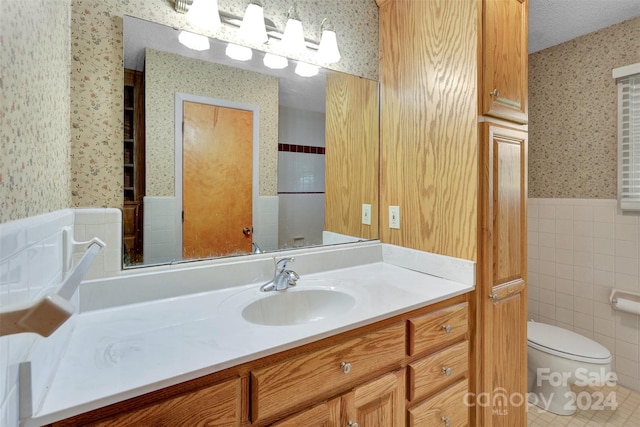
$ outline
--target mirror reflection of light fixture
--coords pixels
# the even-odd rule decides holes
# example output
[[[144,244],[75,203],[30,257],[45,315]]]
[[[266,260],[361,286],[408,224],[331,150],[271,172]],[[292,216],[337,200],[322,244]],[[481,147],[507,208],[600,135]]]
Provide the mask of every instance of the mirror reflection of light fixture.
[[[295,71],[296,74],[302,77],[312,77],[318,74],[319,70],[318,66],[302,62],[298,62]]]
[[[298,54],[304,52],[306,49],[306,45],[303,30],[302,23],[299,18],[294,5],[289,11],[288,18],[282,38],[281,43],[288,53]]]
[[[225,52],[227,56],[235,60],[242,61],[249,61],[252,57],[252,52],[251,48],[243,46],[238,45],[233,43],[228,43]]]
[[[248,42],[259,44],[264,43],[268,41],[264,17],[263,7],[258,0],[251,0],[247,7],[240,27],[238,31],[239,37]]]
[[[198,51],[209,50],[210,46],[208,37],[186,31],[181,31],[178,36],[179,42],[190,49]]]
[[[337,38],[335,30],[326,18],[322,21],[321,28],[322,34],[317,54],[319,60],[328,64],[334,63],[338,62],[341,58],[337,43]]]
[[[218,6],[218,0],[193,0],[193,4],[189,8],[186,15],[189,22],[195,26],[209,29],[213,31],[218,31],[222,26]]]
[[[265,53],[263,60],[264,65],[272,69],[285,69],[288,65],[288,61],[285,57],[278,55],[270,53]]]

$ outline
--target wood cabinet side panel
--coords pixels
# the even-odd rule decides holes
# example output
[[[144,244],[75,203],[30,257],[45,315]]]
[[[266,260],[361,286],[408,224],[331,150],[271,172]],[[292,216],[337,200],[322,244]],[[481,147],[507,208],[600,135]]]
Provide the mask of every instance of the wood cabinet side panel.
[[[472,260],[476,260],[477,242],[477,44],[477,0],[394,0],[380,9],[381,148],[381,240],[386,243]],[[389,229],[388,208],[391,204],[400,207],[400,229]]]

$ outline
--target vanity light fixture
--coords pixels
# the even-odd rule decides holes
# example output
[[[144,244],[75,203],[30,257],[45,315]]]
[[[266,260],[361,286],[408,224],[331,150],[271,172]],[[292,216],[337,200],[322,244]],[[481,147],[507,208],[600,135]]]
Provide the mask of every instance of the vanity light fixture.
[[[263,60],[264,65],[272,69],[285,69],[288,65],[288,59],[285,57],[271,53],[265,53]]]
[[[288,13],[288,19],[284,31],[281,42],[284,48],[287,51],[294,54],[298,54],[304,52],[306,48],[302,24],[296,11],[295,6],[293,6]]]
[[[252,57],[252,52],[251,48],[244,46],[238,45],[234,43],[229,42],[226,48],[225,52],[227,56],[235,60],[242,61],[249,61]]]
[[[318,66],[302,62],[298,62],[295,71],[296,74],[302,77],[312,77],[318,74],[319,72],[319,68]]]
[[[187,19],[192,25],[213,31],[218,31],[221,27],[222,24],[218,7],[218,0],[193,0],[190,7],[187,6],[187,14],[186,12]],[[178,2],[176,2],[176,7],[178,6]],[[185,4],[185,0],[181,1]]]
[[[336,32],[331,24],[325,18],[322,22],[321,27],[321,38],[317,54],[320,61],[329,64],[338,62],[341,58],[341,56],[338,48]]]
[[[246,9],[242,22],[238,31],[238,34],[240,38],[248,42],[258,44],[266,43],[268,40],[265,24],[263,8],[262,4],[257,0],[251,0]]]
[[[209,50],[210,46],[208,37],[186,31],[180,31],[178,38],[179,42],[190,49],[200,51]]]

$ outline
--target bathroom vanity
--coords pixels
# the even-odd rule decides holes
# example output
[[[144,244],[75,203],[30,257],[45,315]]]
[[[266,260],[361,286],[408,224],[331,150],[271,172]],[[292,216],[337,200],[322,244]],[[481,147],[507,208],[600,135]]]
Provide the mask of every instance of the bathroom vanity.
[[[468,362],[468,305],[463,295],[445,301],[266,357],[102,408],[53,424],[57,426],[80,425],[227,425],[231,426],[250,425],[304,426],[372,425],[405,426],[405,416],[411,425],[468,425],[468,409],[462,403],[467,392]]]
[[[469,280],[445,279],[391,263],[400,258],[425,265],[423,256],[437,256],[389,246],[385,260],[303,275],[296,287],[280,292],[262,292],[258,283],[89,311],[76,316],[77,325],[43,403],[23,425],[227,425],[231,426],[298,425],[379,425],[392,426],[436,424],[467,425],[469,408],[462,403],[468,390],[469,368],[469,299],[473,286],[474,263],[442,257],[453,264],[443,267],[460,276],[460,264]],[[300,256],[299,266],[304,270],[305,255]],[[337,257],[350,257],[344,249]]]

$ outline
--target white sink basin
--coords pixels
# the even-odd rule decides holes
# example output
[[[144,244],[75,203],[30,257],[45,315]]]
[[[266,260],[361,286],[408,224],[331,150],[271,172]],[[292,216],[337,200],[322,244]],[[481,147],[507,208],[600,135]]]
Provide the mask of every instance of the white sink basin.
[[[277,292],[257,300],[246,306],[242,312],[243,319],[255,324],[274,326],[295,325],[320,321],[324,319],[341,315],[350,310],[355,304],[355,299],[349,294],[329,288],[311,289],[291,288],[285,291]]]

